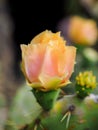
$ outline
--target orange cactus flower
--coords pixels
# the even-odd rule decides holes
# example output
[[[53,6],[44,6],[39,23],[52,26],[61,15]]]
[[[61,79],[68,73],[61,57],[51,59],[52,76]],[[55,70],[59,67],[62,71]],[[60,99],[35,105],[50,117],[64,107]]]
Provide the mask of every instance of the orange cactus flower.
[[[22,44],[21,46],[22,54],[22,70],[27,80],[27,83],[34,88],[44,91],[52,90],[57,89],[69,83],[69,78],[70,78],[74,68],[75,59],[76,55],[76,48],[72,46],[66,46],[66,41],[60,36],[60,32],[54,33],[53,33],[50,31],[46,30],[34,37],[30,44],[26,45]]]
[[[97,34],[98,36],[97,26],[96,22],[94,20],[90,19],[83,18],[79,16],[72,16],[70,19],[69,29],[68,31],[68,35],[72,42],[75,42],[76,44],[89,45],[94,45],[96,42],[98,37]]]

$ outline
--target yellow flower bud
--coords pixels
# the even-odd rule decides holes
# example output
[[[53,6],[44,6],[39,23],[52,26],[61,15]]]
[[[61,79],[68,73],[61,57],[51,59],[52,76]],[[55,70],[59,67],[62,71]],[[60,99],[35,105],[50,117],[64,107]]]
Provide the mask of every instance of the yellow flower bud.
[[[94,90],[92,89],[96,88],[97,83],[96,80],[96,76],[94,76],[92,71],[86,71],[84,72],[80,72],[78,76],[76,78],[76,91],[78,92],[77,95],[81,96],[79,97],[84,97],[90,94],[91,90]]]

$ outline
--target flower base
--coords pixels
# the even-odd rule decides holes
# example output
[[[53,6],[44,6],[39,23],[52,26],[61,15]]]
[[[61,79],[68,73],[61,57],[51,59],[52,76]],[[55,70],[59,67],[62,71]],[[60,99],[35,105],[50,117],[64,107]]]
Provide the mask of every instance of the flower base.
[[[32,89],[32,91],[34,95],[36,98],[37,102],[41,105],[43,109],[48,111],[49,110],[52,108],[55,102],[59,95],[60,91],[60,90],[61,89],[48,91],[46,92],[34,89]]]

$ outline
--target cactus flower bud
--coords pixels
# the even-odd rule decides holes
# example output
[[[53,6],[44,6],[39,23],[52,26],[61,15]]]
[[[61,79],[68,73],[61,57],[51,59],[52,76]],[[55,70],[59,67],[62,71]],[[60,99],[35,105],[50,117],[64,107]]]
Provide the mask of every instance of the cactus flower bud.
[[[89,95],[93,89],[95,89],[97,84],[96,80],[96,76],[93,75],[92,71],[87,71],[83,72],[80,72],[78,76],[76,78],[76,87],[77,95],[82,98],[83,98]]]
[[[26,45],[22,44],[21,46],[22,56],[22,71],[24,74],[27,80],[28,84],[34,88],[44,91],[54,90],[66,85],[67,84],[69,83],[69,78],[70,78],[74,68],[75,59],[76,55],[76,48],[72,46],[68,46],[66,45],[66,41],[60,36],[60,32],[54,33],[53,33],[50,31],[46,30],[34,37],[30,44]]]

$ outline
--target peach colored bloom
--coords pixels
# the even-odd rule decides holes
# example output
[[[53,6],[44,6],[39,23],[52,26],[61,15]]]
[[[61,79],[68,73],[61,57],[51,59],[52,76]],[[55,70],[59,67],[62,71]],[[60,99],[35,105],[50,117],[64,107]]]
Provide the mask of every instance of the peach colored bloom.
[[[94,45],[96,43],[98,36],[97,25],[95,21],[91,19],[81,18],[83,17],[78,16],[74,16],[70,18],[69,30],[68,34],[70,39],[71,39],[71,41],[76,43],[77,44],[90,45]]]
[[[26,77],[28,84],[34,88],[40,89],[41,90],[46,91],[59,88],[69,83],[69,78],[70,78],[73,71],[75,61],[76,53],[76,48],[72,46],[66,46],[66,41],[60,36],[60,32],[54,33],[53,33],[50,31],[46,30],[44,31],[35,37],[33,39],[28,45],[21,45],[22,55],[22,70],[24,74]]]

